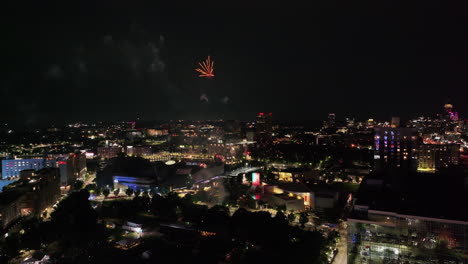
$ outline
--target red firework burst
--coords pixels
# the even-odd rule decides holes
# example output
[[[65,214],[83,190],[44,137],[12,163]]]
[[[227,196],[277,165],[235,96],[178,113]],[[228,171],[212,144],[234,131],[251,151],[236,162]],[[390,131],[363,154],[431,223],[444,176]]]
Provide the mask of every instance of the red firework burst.
[[[208,56],[208,58],[204,61],[198,63],[200,67],[201,68],[196,68],[195,70],[200,73],[199,77],[214,77],[214,61],[211,60],[210,56]]]

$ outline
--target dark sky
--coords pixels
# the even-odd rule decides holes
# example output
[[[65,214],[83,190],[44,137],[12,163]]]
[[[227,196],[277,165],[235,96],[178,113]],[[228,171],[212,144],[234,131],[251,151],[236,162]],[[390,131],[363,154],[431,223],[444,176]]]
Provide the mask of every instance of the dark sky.
[[[218,118],[253,119],[256,112],[273,112],[276,119],[299,119],[314,120],[325,119],[327,112],[335,112],[339,120],[349,116],[361,119],[400,116],[406,118],[424,114],[431,115],[441,110],[444,103],[449,99],[464,118],[468,112],[467,97],[467,79],[468,19],[465,6],[449,6],[443,1],[424,1],[400,5],[391,0],[365,3],[353,1],[331,2],[308,8],[250,6],[227,8],[178,8],[159,5],[135,5],[128,1],[113,1],[90,4],[86,1],[69,1],[61,6],[41,3],[5,11],[1,19],[0,62],[0,94],[3,99],[0,108],[2,120],[30,125],[79,120],[133,120],[138,116],[146,120],[169,119],[201,119]],[[208,55],[215,60],[215,78],[210,80],[198,78],[193,68]],[[203,94],[209,101],[201,100]]]

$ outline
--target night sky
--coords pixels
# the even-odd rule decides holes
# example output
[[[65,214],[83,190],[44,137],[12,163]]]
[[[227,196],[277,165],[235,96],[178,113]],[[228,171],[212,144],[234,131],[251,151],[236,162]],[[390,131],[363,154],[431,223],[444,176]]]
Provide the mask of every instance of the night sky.
[[[413,117],[421,114],[435,115],[449,99],[463,118],[468,116],[468,105],[464,104],[467,96],[467,79],[468,19],[465,6],[446,6],[444,1],[426,1],[411,5],[394,4],[390,1],[366,4],[349,1],[342,3],[331,1],[321,6],[295,9],[288,7],[201,8],[197,9],[134,5],[127,1],[123,3],[88,4],[84,1],[71,1],[61,6],[39,3],[7,10],[1,20],[0,71],[1,120],[29,125],[69,121],[120,120],[201,119],[253,119],[256,112],[273,112],[276,119],[321,120],[330,112],[336,113],[338,121],[347,117],[388,119],[392,116]],[[196,64],[209,55],[215,60],[215,78],[210,80],[197,77]]]

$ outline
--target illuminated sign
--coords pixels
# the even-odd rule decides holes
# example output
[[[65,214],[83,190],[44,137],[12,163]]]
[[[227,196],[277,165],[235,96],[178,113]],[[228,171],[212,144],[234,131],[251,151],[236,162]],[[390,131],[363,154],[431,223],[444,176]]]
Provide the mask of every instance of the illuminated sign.
[[[255,186],[259,186],[260,184],[260,173],[254,172],[256,173],[252,173],[252,185]]]

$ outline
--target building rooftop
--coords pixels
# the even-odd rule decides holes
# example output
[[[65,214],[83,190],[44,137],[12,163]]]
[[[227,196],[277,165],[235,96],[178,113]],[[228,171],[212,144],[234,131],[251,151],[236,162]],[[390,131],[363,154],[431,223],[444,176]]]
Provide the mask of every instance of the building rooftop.
[[[278,184],[278,187],[284,190],[284,191],[293,192],[311,192],[311,190],[305,185],[301,183],[283,182]]]
[[[384,179],[379,179],[368,177],[361,185],[357,192],[356,197],[355,205],[368,206],[370,210],[393,212],[404,215],[408,215],[453,220],[468,221],[468,210],[459,204],[466,204],[468,201],[468,183],[462,175],[452,172],[434,174],[428,173],[412,173],[404,175],[398,175],[398,172],[393,172],[397,174],[386,174]],[[404,179],[395,180],[399,176]]]

